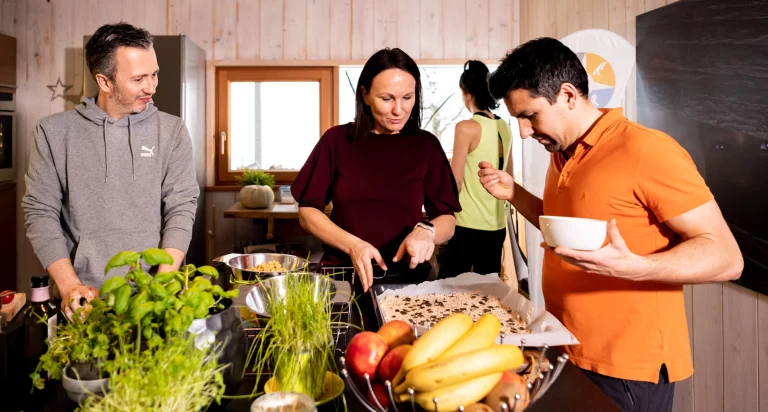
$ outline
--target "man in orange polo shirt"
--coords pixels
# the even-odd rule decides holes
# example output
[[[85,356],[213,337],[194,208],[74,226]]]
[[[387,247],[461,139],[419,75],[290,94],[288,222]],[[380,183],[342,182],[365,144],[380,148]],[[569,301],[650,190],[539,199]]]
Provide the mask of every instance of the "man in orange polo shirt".
[[[675,383],[693,374],[682,288],[683,284],[721,282],[739,278],[743,267],[741,252],[712,195],[688,153],[670,136],[627,120],[620,109],[597,109],[588,98],[588,76],[578,57],[556,39],[544,38],[527,42],[508,54],[491,78],[491,93],[504,100],[510,114],[518,119],[522,138],[533,137],[552,153],[542,201],[515,183],[511,176],[484,162],[479,173],[483,185],[494,197],[507,200],[537,228],[541,214],[609,220],[606,246],[591,252],[548,247],[543,266],[543,291],[547,307],[582,343],[565,349],[573,361],[624,410],[671,411]]]

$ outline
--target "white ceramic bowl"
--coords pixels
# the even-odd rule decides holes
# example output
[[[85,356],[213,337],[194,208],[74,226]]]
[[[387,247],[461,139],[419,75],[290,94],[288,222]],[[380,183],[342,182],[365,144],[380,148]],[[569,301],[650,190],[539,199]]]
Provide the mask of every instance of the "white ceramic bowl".
[[[540,216],[539,220],[540,228],[544,241],[551,247],[556,247],[560,246],[575,250],[590,251],[599,249],[603,244],[606,238],[607,230],[607,221],[601,220],[581,218],[554,216]]]
[[[93,395],[103,395],[109,386],[109,378],[98,379],[94,380],[79,380],[71,378],[67,375],[68,366],[64,368],[62,375],[62,384],[70,400],[79,404],[83,403],[88,396]]]

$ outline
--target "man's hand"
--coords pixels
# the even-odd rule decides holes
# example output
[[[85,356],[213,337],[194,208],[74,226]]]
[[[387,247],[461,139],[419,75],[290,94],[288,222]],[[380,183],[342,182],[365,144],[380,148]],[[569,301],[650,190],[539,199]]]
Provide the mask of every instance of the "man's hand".
[[[406,252],[411,256],[409,267],[413,270],[417,265],[429,260],[434,252],[435,245],[434,240],[434,236],[431,231],[417,226],[412,231],[404,240],[401,244],[396,254],[393,259],[393,262],[398,262],[404,256]]]
[[[488,192],[490,194],[497,199],[511,202],[514,196],[514,191],[515,183],[513,177],[504,171],[495,169],[493,165],[484,161],[479,164],[478,176],[480,177],[480,182]]]
[[[541,243],[546,251],[554,254],[575,266],[587,272],[613,277],[631,280],[641,280],[648,270],[649,266],[644,258],[631,252],[619,232],[615,220],[611,220],[608,224],[607,229],[608,244],[595,251],[578,251],[563,247],[552,248],[545,243]]]
[[[80,300],[84,298],[87,303],[99,295],[98,290],[94,287],[82,285],[82,283],[78,282],[65,285],[58,286],[62,296],[61,308],[68,320],[72,320],[73,313],[78,309],[82,307]]]
[[[163,250],[170,254],[173,259],[174,263],[172,265],[160,264],[158,267],[157,272],[160,273],[169,272],[178,270],[182,263],[185,256],[184,252],[178,249],[172,248],[164,248]]]

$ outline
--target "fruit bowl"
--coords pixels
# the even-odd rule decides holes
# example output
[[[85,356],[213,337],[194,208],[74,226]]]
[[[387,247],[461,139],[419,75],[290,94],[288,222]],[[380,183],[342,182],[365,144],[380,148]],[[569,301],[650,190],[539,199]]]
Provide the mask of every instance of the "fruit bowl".
[[[499,321],[494,315],[486,314],[475,323],[464,314],[455,314],[439,322],[419,336],[414,332],[410,340],[402,336],[400,325],[383,324],[378,333],[363,332],[355,336],[343,356],[339,358],[341,373],[351,391],[368,411],[379,412],[391,410],[420,412],[425,411],[502,411],[520,412],[540,398],[559,375],[568,358],[565,354],[550,362],[546,355],[548,345],[541,348],[521,348],[512,344],[503,344],[504,334],[499,332]],[[387,350],[385,337],[396,345]],[[390,356],[396,358],[387,362]],[[415,325],[410,325],[412,332]]]

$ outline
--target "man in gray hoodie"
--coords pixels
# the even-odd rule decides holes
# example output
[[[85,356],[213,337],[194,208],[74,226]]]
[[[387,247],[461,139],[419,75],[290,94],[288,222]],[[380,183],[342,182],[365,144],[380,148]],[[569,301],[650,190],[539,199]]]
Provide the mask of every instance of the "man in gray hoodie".
[[[25,179],[26,192],[22,200],[28,237],[38,258],[56,283],[63,298],[62,308],[68,317],[80,305],[81,297],[89,301],[99,295],[97,290],[108,277],[126,273],[115,269],[105,276],[104,269],[109,259],[122,250],[141,251],[150,247],[161,247],[173,256],[175,264],[158,267],[159,271],[176,270],[182,262],[190,241],[199,191],[195,176],[191,141],[186,126],[180,118],[158,111],[151,100],[158,83],[158,65],[150,34],[145,30],[122,23],[100,27],[86,45],[85,52],[90,71],[100,88],[96,97],[83,97],[76,109],[51,115],[40,120]]]

